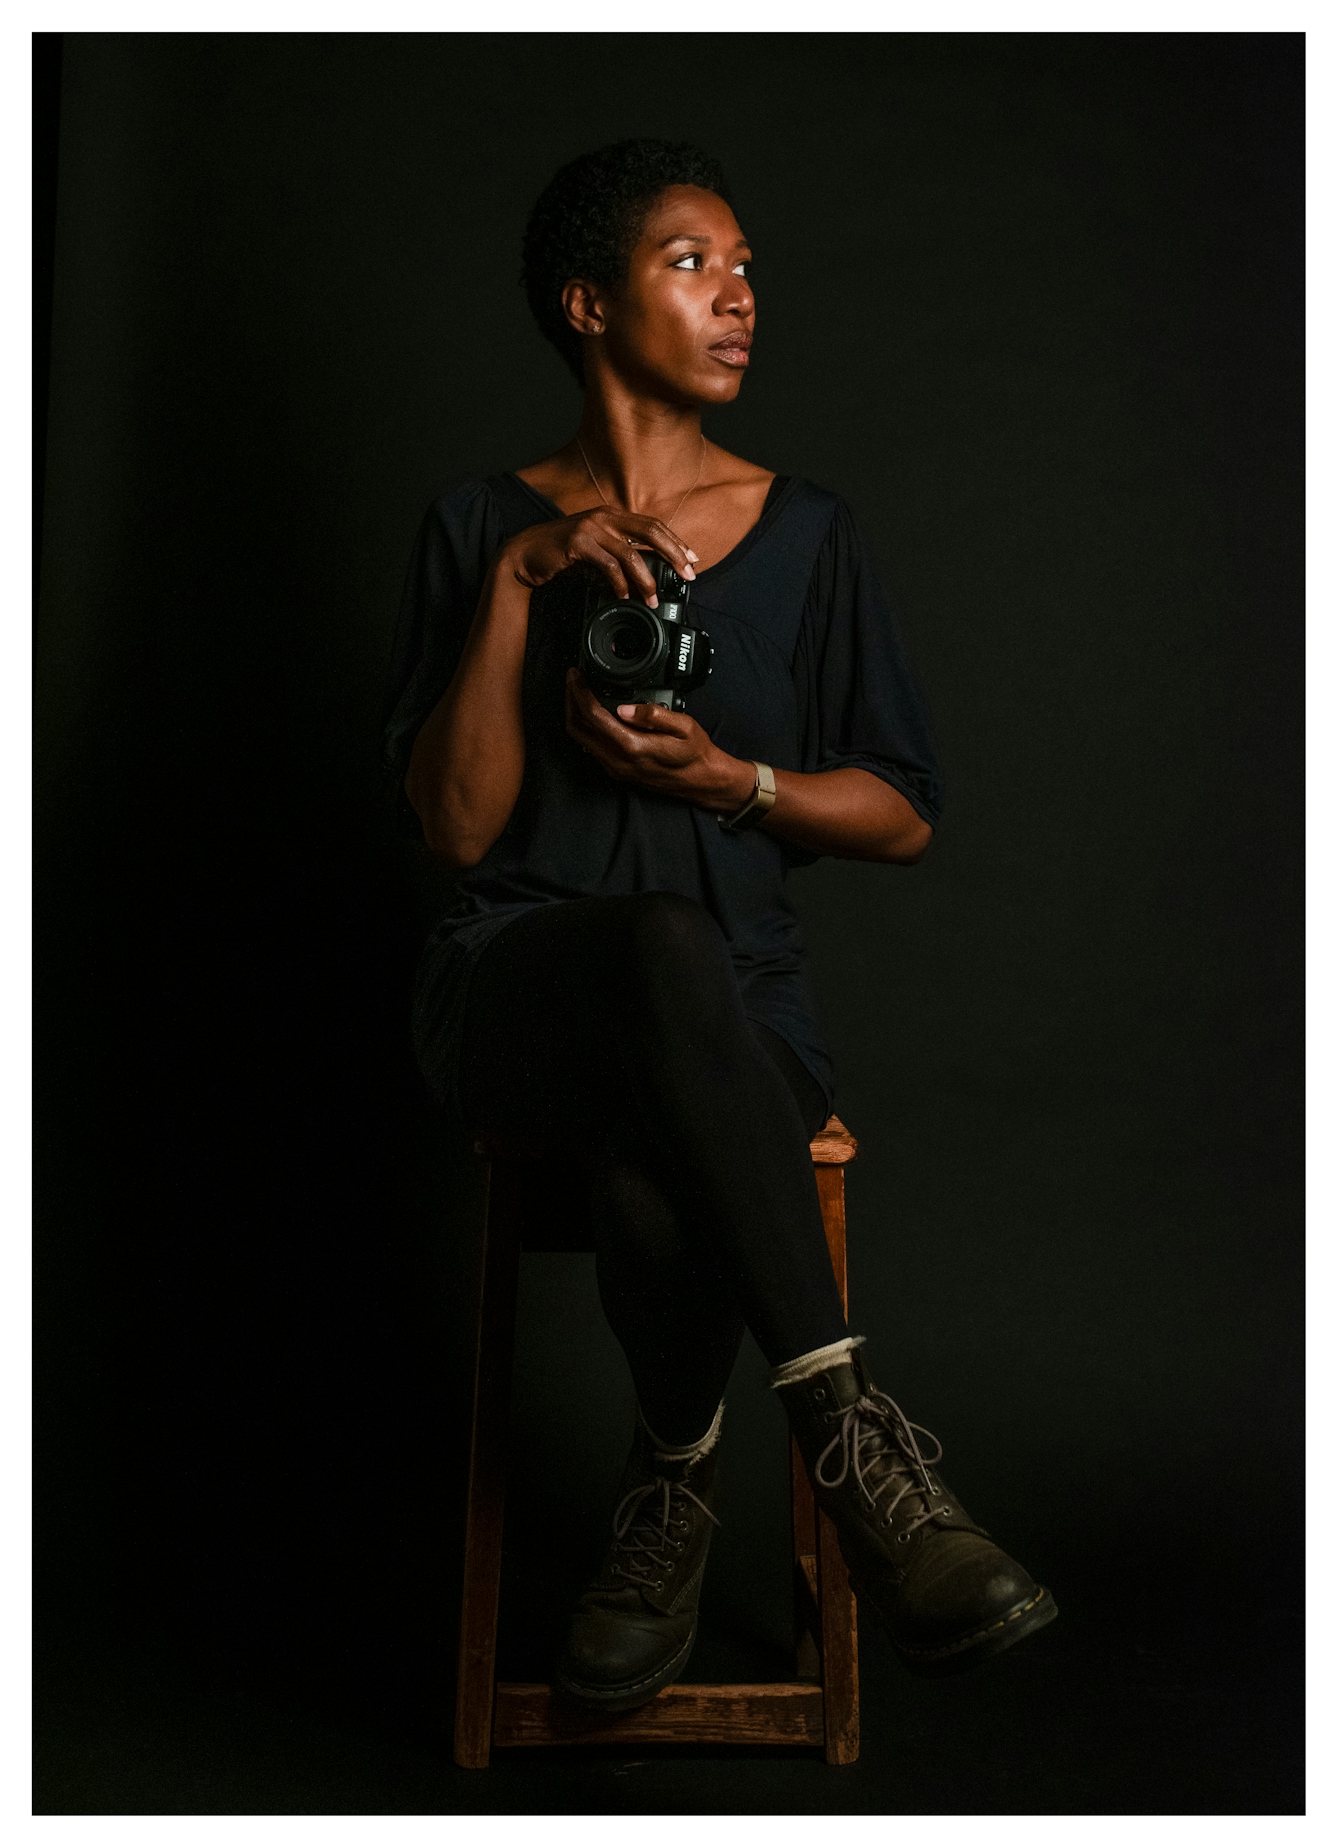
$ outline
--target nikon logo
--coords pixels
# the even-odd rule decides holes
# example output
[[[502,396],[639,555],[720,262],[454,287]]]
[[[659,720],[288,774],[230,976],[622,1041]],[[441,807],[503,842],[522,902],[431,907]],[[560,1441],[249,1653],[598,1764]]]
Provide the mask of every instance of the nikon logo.
[[[692,639],[690,634],[685,634],[680,641],[677,668],[680,673],[686,672],[692,651]]]

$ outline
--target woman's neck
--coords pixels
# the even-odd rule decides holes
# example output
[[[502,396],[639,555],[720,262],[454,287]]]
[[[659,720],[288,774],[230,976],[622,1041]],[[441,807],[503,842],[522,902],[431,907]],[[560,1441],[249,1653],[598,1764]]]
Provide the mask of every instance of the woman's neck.
[[[655,510],[658,504],[682,494],[699,475],[703,459],[703,440],[699,407],[683,407],[634,397],[629,393],[588,390],[576,439],[599,492],[614,506],[637,511]]]

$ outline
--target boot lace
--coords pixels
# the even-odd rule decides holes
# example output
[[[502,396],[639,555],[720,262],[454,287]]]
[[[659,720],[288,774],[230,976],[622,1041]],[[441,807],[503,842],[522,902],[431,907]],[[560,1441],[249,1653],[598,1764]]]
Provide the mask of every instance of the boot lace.
[[[814,1468],[815,1482],[834,1490],[851,1474],[872,1511],[886,1491],[895,1486],[896,1493],[882,1505],[881,1522],[890,1526],[896,1509],[909,1497],[921,1500],[920,1509],[901,1531],[905,1537],[933,1519],[937,1511],[929,1502],[943,1493],[931,1480],[928,1468],[942,1460],[942,1446],[930,1431],[911,1422],[891,1398],[875,1389],[863,1394],[845,1409],[837,1434],[820,1454]],[[840,1469],[833,1475],[824,1474],[824,1464],[836,1451]],[[934,1454],[927,1457],[921,1449],[916,1432],[934,1446]]]
[[[721,1524],[704,1502],[683,1484],[660,1476],[629,1491],[614,1512],[615,1551],[627,1558],[614,1561],[612,1573],[653,1591],[663,1591],[664,1576],[674,1571],[677,1562],[670,1555],[683,1549],[685,1541],[674,1539],[671,1528],[687,1529],[681,1498],[688,1498],[717,1528]]]

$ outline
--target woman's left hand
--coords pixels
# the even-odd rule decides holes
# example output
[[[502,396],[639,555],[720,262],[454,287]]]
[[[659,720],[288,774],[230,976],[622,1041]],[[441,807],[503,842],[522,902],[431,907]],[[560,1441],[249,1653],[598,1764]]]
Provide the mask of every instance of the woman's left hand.
[[[566,727],[572,738],[614,777],[728,816],[740,810],[754,792],[756,765],[723,752],[692,717],[649,704],[621,707],[612,715],[597,700],[576,669],[568,669],[566,687]],[[933,831],[898,790],[862,767],[846,766],[814,774],[773,768],[777,802],[759,824],[764,831],[812,853],[912,865],[925,855]]]
[[[751,762],[736,758],[718,748],[699,724],[685,712],[671,712],[655,704],[625,705],[612,714],[598,700],[574,667],[566,673],[566,728],[570,736],[613,777],[720,812],[731,813],[746,803],[754,788],[755,768]]]

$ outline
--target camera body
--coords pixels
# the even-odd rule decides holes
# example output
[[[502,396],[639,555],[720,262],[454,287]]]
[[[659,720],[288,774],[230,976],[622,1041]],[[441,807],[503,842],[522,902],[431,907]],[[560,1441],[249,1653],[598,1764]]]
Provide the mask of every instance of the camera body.
[[[638,601],[612,599],[606,581],[590,585],[580,629],[576,663],[601,704],[612,712],[621,703],[654,703],[674,712],[685,710],[684,694],[705,683],[711,671],[713,650],[709,635],[686,620],[690,588],[661,556],[646,556],[656,580],[659,602],[655,610]]]

